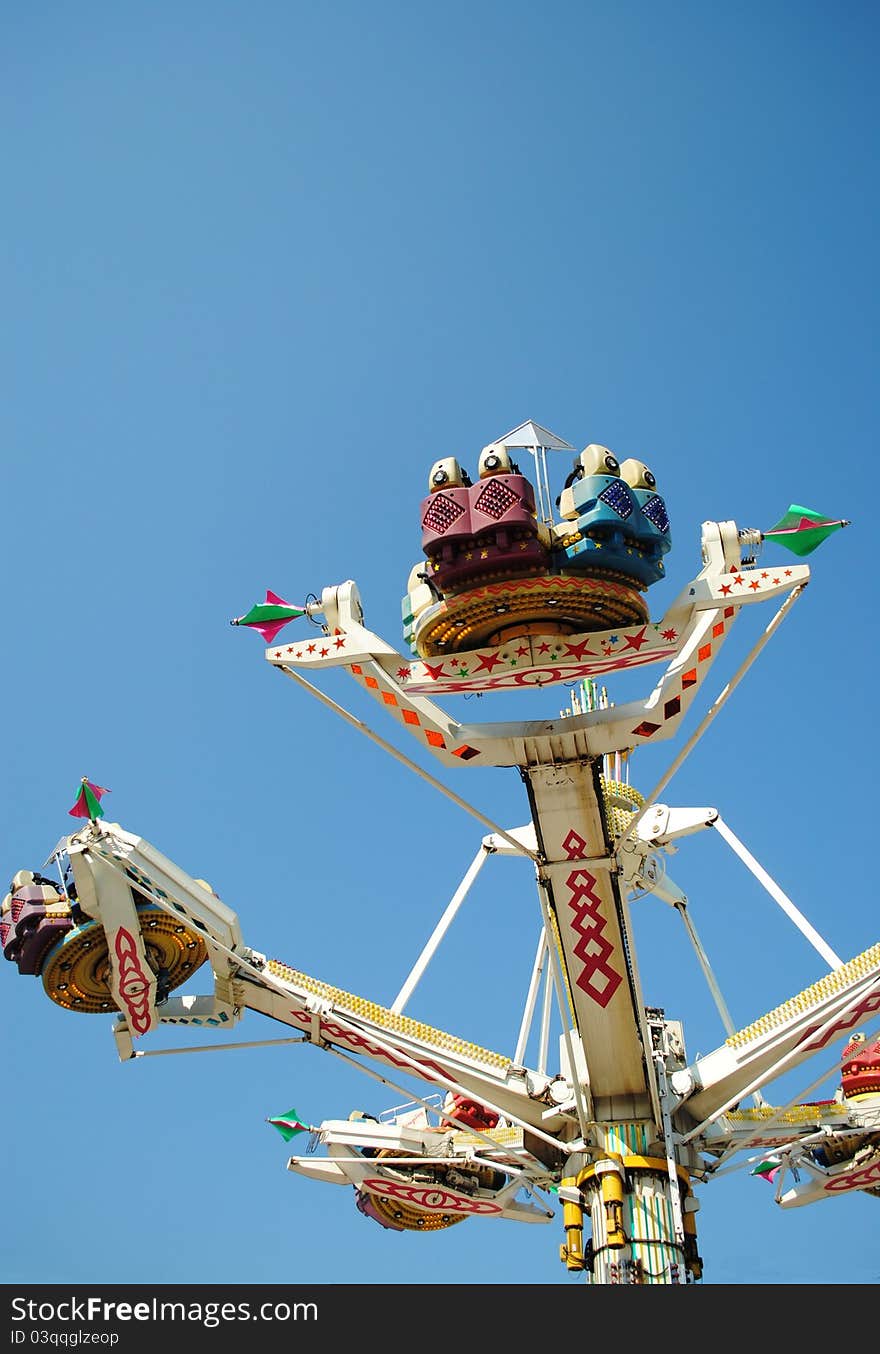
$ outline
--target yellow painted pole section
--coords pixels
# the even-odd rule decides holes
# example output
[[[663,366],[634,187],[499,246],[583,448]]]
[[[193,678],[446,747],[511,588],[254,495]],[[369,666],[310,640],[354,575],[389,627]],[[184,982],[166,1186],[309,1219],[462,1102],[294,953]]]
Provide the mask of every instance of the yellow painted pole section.
[[[581,1205],[567,1200],[563,1200],[563,1223],[567,1240],[560,1248],[560,1257],[569,1271],[582,1271],[586,1265],[583,1248],[583,1210]],[[570,1188],[577,1187],[578,1181],[575,1176],[562,1179],[561,1186]]]

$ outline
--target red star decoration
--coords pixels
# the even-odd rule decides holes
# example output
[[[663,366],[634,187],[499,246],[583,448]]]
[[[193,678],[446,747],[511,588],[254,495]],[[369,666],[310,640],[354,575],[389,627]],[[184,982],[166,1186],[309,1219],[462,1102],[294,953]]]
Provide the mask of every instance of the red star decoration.
[[[295,656],[297,659],[301,659],[302,654],[302,650],[297,650]]]
[[[729,595],[731,591],[731,586],[726,584],[721,585],[721,592],[725,595]]]
[[[290,654],[294,652],[293,647],[289,646],[287,650],[288,654]]]
[[[478,657],[478,665],[475,671],[478,672],[484,670],[492,673],[495,666],[499,665],[502,661],[497,653]]]
[[[282,656],[282,652],[282,650],[275,651],[274,657],[279,658]]]
[[[737,575],[734,580],[735,583],[741,585],[745,582],[741,575]]]
[[[793,574],[791,569],[787,569],[784,571],[785,577],[789,577]]]
[[[781,580],[777,577],[772,580],[773,584],[775,585],[779,585],[780,581]]]
[[[575,645],[566,645],[566,656],[572,656],[581,661],[587,653],[591,652],[588,648],[589,641],[584,641]]]
[[[397,668],[397,677],[404,680],[408,679],[410,675],[410,669],[407,667]]]
[[[761,578],[764,579],[768,578],[769,574],[765,571],[761,573]]]
[[[550,648],[549,644],[543,643],[538,646],[538,651],[541,653],[549,652]]]
[[[760,586],[760,581],[756,579],[749,582],[749,588],[753,590],[758,590]]]
[[[646,627],[643,627],[635,636],[624,636],[625,640],[625,644],[627,648],[632,648],[638,652],[647,641],[646,636]]]
[[[443,673],[443,664],[436,667],[433,667],[425,663],[425,669],[432,681],[433,680],[437,680]]]
[[[670,641],[675,639],[677,635],[676,629],[668,629],[661,632],[662,637],[666,640]]]
[[[329,649],[323,646],[320,650],[320,656],[327,656],[329,652]]]
[[[338,638],[334,641],[336,650],[343,648],[345,643],[345,637],[340,637],[342,638]]]
[[[307,648],[307,653],[314,653],[316,648],[315,644],[310,644]]]
[[[518,656],[523,656],[527,655],[529,651],[528,646],[521,646],[517,648],[516,652]]]

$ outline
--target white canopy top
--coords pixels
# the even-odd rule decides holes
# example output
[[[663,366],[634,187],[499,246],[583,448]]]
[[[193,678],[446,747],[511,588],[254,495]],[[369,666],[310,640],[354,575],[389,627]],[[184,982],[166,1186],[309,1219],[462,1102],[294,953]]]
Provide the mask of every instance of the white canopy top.
[[[495,439],[497,443],[507,447],[551,450],[555,449],[566,450],[574,450],[573,445],[560,438],[547,429],[530,420],[518,426],[502,437]]]

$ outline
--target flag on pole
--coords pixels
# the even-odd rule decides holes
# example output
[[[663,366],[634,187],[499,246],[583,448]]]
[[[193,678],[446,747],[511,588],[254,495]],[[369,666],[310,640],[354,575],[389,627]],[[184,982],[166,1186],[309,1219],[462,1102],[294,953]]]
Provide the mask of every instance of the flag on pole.
[[[799,556],[806,556],[816,548],[831,534],[838,529],[850,525],[849,520],[839,519],[829,519],[822,514],[798,505],[792,504],[782,518],[773,527],[762,533],[764,539],[775,541]]]
[[[230,624],[234,626],[246,626],[254,629],[263,635],[267,644],[271,644],[279,631],[291,621],[306,614],[305,609],[294,606],[267,589],[265,602],[254,605],[245,615],[231,620]]]
[[[299,1117],[296,1109],[292,1109],[285,1114],[268,1118],[267,1122],[273,1126],[279,1131],[286,1142],[290,1141],[294,1136],[301,1132],[312,1132],[311,1126],[302,1122]]]
[[[772,1157],[763,1160],[756,1165],[749,1174],[756,1176],[760,1176],[772,1184],[781,1168],[782,1164],[778,1158]]]
[[[94,820],[104,816],[104,812],[99,802],[102,796],[110,791],[91,782],[83,776],[80,790],[74,806],[68,811],[69,815]]]

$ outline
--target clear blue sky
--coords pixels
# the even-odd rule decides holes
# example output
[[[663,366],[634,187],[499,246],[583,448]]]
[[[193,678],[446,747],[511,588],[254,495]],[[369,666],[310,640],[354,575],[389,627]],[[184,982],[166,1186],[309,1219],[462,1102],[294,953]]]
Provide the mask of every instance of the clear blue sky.
[[[111,788],[106,814],[212,884],[240,916],[247,943],[331,983],[390,1003],[477,848],[482,828],[265,665],[260,637],[227,624],[271,588],[294,600],[351,577],[359,584],[369,626],[402,647],[399,603],[420,545],[418,510],[433,460],[455,454],[474,472],[480,447],[529,417],[580,447],[596,441],[651,465],[669,507],[674,542],[665,580],[648,594],[654,619],[698,569],[701,521],[769,527],[793,501],[854,522],[811,557],[811,586],[665,794],[671,804],[714,805],[831,945],[846,959],[880,939],[867,864],[876,782],[875,659],[877,299],[877,8],[866,3],[521,3],[181,2],[3,5],[0,87],[4,190],[0,232],[0,451],[4,507],[2,872],[39,867],[61,834],[82,775]],[[432,1236],[388,1234],[356,1212],[352,1194],[288,1174],[286,1144],[263,1120],[294,1106],[311,1122],[395,1103],[379,1084],[310,1047],[118,1061],[107,1018],[69,1015],[6,964],[1,967],[5,1146],[0,1278],[4,1283],[425,1283],[577,1285],[557,1259],[562,1228],[475,1221]],[[699,1237],[707,1284],[878,1283],[877,1199],[859,1195],[783,1214],[766,1183],[741,1171],[700,1191]],[[538,928],[534,888],[523,862],[491,861],[410,1005],[413,1015],[512,1053]],[[671,860],[737,1023],[744,1024],[821,976],[823,963],[715,835],[703,834]],[[725,1035],[674,914],[648,899],[634,907],[646,1000],[683,1021],[690,1055],[716,1048]],[[443,779],[503,825],[520,824],[529,812],[515,772],[460,770]],[[769,605],[742,616],[680,738],[683,742],[773,613]],[[415,758],[422,755],[339,673],[325,688]],[[633,779],[647,791],[680,746],[673,742],[634,758]],[[523,697],[517,718],[558,712],[557,691]],[[285,1033],[252,1014],[235,1031],[242,1040]],[[609,691],[619,701],[654,683],[652,671]],[[163,1030],[152,1048],[211,1040]],[[489,699],[465,706],[469,718],[497,719]]]

